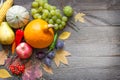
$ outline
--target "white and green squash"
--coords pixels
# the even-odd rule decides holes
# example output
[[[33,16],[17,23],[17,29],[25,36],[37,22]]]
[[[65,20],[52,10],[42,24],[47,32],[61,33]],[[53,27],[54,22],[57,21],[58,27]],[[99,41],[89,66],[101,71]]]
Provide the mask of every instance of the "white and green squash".
[[[6,19],[8,23],[12,28],[17,29],[25,26],[29,21],[30,17],[29,13],[26,8],[23,7],[18,5],[15,5],[13,6],[8,10],[6,15]]]

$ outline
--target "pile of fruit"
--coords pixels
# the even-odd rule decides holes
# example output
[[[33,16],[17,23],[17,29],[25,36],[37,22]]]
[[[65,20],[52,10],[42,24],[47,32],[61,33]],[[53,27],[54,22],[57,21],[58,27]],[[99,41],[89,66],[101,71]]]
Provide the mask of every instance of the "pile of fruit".
[[[30,14],[26,8],[20,5],[13,5],[14,0],[7,0],[1,5],[0,10],[0,44],[7,45],[11,46],[11,50],[12,54],[9,55],[11,55],[13,60],[11,61],[9,65],[9,69],[12,73],[14,75],[22,75],[22,73],[24,73],[26,67],[25,66],[25,60],[29,61],[30,58],[31,60],[34,55],[39,61],[40,59],[41,63],[43,62],[49,69],[51,66],[52,60],[53,60],[56,54],[55,50],[59,50],[63,49],[64,45],[64,41],[58,39],[59,34],[58,34],[60,30],[64,29],[68,20],[68,18],[72,16],[73,12],[73,11],[72,7],[68,6],[65,6],[62,11],[58,9],[57,8],[57,7],[50,5],[47,0],[34,0],[31,4],[31,9]],[[13,63],[15,62],[15,56],[18,58],[20,58],[22,62]],[[40,51],[33,54],[36,49],[46,49],[46,51]],[[32,15],[33,18],[30,22],[30,17]]]

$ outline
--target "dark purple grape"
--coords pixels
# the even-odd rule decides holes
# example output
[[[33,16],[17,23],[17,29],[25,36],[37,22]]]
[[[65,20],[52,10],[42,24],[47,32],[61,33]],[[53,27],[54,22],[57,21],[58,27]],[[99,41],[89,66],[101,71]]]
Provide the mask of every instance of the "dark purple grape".
[[[36,58],[41,59],[43,59],[45,57],[45,53],[43,52],[40,52],[36,53]]]
[[[48,53],[47,57],[51,59],[53,59],[55,56],[55,52],[54,51],[50,51],[52,52]]]
[[[60,40],[61,41],[57,41],[56,45],[56,49],[62,49],[64,46],[64,41]]]
[[[47,65],[45,66],[51,67],[52,60],[50,58],[46,57],[44,60],[44,63]]]

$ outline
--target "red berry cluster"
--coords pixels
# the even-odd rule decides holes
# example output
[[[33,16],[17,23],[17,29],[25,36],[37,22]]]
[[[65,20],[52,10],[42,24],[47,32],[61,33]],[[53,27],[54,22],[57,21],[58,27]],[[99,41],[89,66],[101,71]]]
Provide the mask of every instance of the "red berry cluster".
[[[19,75],[23,73],[25,69],[25,66],[20,64],[20,63],[15,64],[17,65],[10,65],[9,67],[10,71],[14,74]]]

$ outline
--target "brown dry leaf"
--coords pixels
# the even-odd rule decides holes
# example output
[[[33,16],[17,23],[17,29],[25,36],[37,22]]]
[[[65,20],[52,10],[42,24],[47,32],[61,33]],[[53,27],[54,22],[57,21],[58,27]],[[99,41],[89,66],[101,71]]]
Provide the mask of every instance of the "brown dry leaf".
[[[44,64],[43,67],[44,70],[48,73],[53,74],[53,72],[52,68],[49,67]]]
[[[66,31],[62,33],[61,33],[59,37],[59,39],[60,39],[64,40],[69,38],[71,34],[71,33]]]
[[[86,15],[83,13],[77,13],[74,18],[75,18],[75,22],[79,21],[83,23],[85,22],[84,16]]]
[[[57,50],[56,53],[54,60],[55,63],[58,68],[60,64],[60,62],[61,62],[65,64],[68,64],[68,60],[67,60],[66,56],[68,56],[72,55],[68,52],[63,50]]]
[[[7,58],[8,51],[7,50],[4,50],[0,51],[0,65],[4,65],[5,61]]]
[[[11,77],[11,76],[8,71],[4,69],[0,69],[0,78],[7,78]]]

